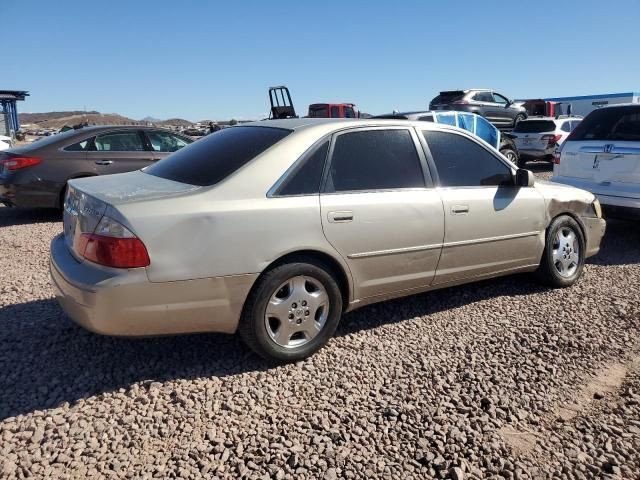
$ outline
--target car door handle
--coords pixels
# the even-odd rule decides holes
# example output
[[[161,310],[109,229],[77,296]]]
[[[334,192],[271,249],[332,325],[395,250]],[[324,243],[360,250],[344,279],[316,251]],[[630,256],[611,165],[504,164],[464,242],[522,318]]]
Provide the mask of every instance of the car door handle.
[[[97,165],[109,165],[113,163],[113,161],[109,160],[96,160],[94,163]]]
[[[464,214],[469,212],[469,206],[467,205],[453,205],[451,208],[451,212],[454,214]]]
[[[330,223],[345,223],[353,221],[353,211],[332,211],[328,213],[328,219]]]

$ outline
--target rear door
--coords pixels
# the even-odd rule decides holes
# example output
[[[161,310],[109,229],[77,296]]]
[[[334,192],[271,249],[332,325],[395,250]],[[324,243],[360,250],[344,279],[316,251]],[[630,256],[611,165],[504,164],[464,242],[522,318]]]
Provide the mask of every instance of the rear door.
[[[432,161],[438,176],[439,191],[444,205],[445,233],[443,248],[434,284],[446,284],[534,265],[539,262],[542,251],[545,226],[545,208],[543,196],[534,187],[516,187],[513,183],[511,168],[492,151],[466,134],[448,131],[427,130],[423,132]]]
[[[574,179],[571,183],[601,195],[611,195],[634,198],[640,198],[640,106],[629,106],[625,107],[611,107],[594,111],[581,121],[568,138],[563,147],[559,164],[554,165],[554,177]]]
[[[154,156],[152,151],[146,147],[145,138],[140,130],[132,129],[105,132],[96,136],[91,151],[87,151],[87,159],[93,162],[97,173],[101,175],[126,172],[140,169],[152,163]]]
[[[427,173],[424,154],[417,146],[417,135],[412,128],[389,128],[352,129],[334,136],[324,189],[321,195],[321,213],[323,229],[327,239],[348,263],[354,280],[356,298],[372,297],[431,285],[440,254],[444,231],[442,202]]]

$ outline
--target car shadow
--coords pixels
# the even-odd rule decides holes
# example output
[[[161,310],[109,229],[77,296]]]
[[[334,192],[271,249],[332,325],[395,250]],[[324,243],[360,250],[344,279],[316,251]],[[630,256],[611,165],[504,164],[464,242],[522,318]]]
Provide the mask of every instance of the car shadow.
[[[7,226],[41,223],[59,222],[62,221],[62,216],[60,211],[55,209],[47,209],[13,208],[0,205],[0,228]]]
[[[129,387],[135,383],[142,383],[141,388],[148,388],[152,382],[161,382],[173,379],[218,378],[249,372],[269,370],[273,366],[249,351],[236,335],[202,334],[149,338],[122,338],[102,336],[87,331],[73,323],[63,312],[53,298],[10,305],[0,309],[0,421],[9,417],[55,407],[67,402],[71,404],[85,398]],[[465,305],[498,295],[525,295],[545,289],[522,275],[522,281],[496,279],[465,286],[436,291],[368,306],[345,315],[336,334],[341,336]]]
[[[640,264],[640,224],[636,221],[629,221],[610,218],[606,219],[607,223],[605,235],[602,241],[600,251],[597,255],[587,259],[586,263],[597,265],[619,265]]]

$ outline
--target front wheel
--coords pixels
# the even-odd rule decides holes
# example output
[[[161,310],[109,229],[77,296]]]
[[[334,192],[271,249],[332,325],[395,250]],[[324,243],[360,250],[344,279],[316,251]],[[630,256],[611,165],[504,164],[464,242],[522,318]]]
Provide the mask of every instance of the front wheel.
[[[513,127],[515,128],[516,125],[521,121],[526,119],[526,116],[522,114],[517,114],[514,120]]]
[[[278,362],[289,362],[304,359],[323,347],[334,334],[342,314],[342,296],[338,285],[330,270],[321,264],[309,259],[308,263],[304,261],[283,264],[264,274],[247,299],[239,328],[239,333],[246,344],[253,350],[265,359]]]
[[[581,275],[585,259],[585,240],[581,229],[577,222],[571,216],[563,215],[556,218],[546,230],[545,246],[540,265],[536,273],[539,279],[544,283],[552,287],[561,288],[573,285]]]
[[[519,157],[516,151],[510,147],[506,147],[499,151],[503,154],[503,156],[513,164],[517,166],[519,166]]]

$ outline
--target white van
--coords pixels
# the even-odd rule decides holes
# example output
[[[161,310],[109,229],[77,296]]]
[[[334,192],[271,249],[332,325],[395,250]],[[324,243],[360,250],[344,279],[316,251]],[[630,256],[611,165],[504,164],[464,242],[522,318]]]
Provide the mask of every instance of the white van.
[[[640,104],[629,104],[606,107],[594,111],[587,115],[569,136],[555,159],[552,181],[572,185],[592,192],[597,196],[606,214],[611,216],[640,218]]]

